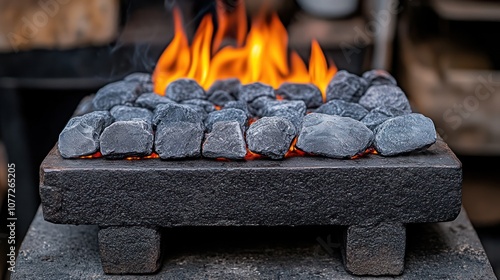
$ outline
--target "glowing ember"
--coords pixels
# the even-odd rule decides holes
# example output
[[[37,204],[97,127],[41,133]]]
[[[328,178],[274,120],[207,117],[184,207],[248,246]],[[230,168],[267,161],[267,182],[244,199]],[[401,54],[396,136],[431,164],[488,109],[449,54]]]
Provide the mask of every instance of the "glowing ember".
[[[183,29],[181,16],[179,10],[174,9],[175,36],[160,58],[153,76],[156,93],[163,95],[169,83],[180,78],[190,78],[195,80],[207,90],[215,80],[237,77],[244,84],[256,82],[261,82],[277,88],[284,82],[307,83],[312,83],[322,90],[324,100],[327,85],[337,71],[332,62],[329,66],[322,50],[317,41],[312,41],[311,55],[308,67],[295,51],[288,53],[288,33],[276,14],[267,21],[263,16],[255,19],[248,34],[246,34],[246,21],[245,12],[240,10],[234,16],[223,15],[219,17],[219,30],[214,34],[214,28],[211,15],[205,16],[200,25],[190,45]],[[217,49],[221,44],[223,38],[232,33],[237,40],[238,46],[228,46]]]
[[[97,152],[91,155],[78,157],[81,159],[88,159],[101,158],[102,156],[103,155],[99,152]]]
[[[373,154],[374,155],[378,155],[378,152],[372,147],[369,148],[364,152],[360,154],[356,155],[350,158],[353,159],[358,159],[366,156],[367,155]]]
[[[152,155],[141,157],[127,157],[126,160],[135,160],[152,159],[156,159],[160,158],[158,154],[154,153],[150,154]]]
[[[299,138],[295,137],[291,145],[290,149],[285,156],[285,158],[301,156],[305,156],[307,154],[296,147],[297,139]]]

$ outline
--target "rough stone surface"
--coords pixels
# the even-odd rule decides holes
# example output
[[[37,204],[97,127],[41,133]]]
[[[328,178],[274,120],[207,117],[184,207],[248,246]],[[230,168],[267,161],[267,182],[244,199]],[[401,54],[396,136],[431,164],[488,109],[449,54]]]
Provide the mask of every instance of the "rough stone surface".
[[[208,100],[218,106],[225,106],[228,102],[235,101],[235,98],[229,93],[225,91],[221,90],[216,90],[216,91],[209,95],[209,96]]]
[[[369,112],[361,121],[364,124],[370,129],[373,131],[381,124],[386,121],[394,117],[400,116],[405,114],[406,113],[398,109],[389,107],[377,107]]]
[[[235,109],[239,109],[243,111],[248,115],[246,116],[250,116],[252,114],[250,114],[248,106],[246,102],[238,101],[231,101],[227,103],[226,104],[222,109],[222,110],[234,108]]]
[[[204,132],[201,123],[181,122],[172,122],[170,123],[162,123],[157,127],[155,145],[155,150],[161,159],[174,159],[193,158],[201,156],[201,149]]]
[[[140,161],[111,161],[103,159],[83,160],[64,160],[56,149],[52,150],[41,166],[40,194],[46,220],[59,223],[94,224],[103,225],[156,225],[164,227],[180,226],[301,225],[348,225],[387,222],[414,223],[453,220],[459,213],[461,202],[461,164],[444,142],[440,140],[425,152],[403,157],[386,157],[371,155],[355,160],[344,160],[315,157],[294,157],[281,161],[260,160],[248,161],[215,162],[208,159],[197,159],[181,161],[144,160]],[[288,194],[284,201],[283,194]]]
[[[298,148],[308,153],[334,158],[349,158],[365,151],[371,144],[373,140],[373,132],[360,122],[350,118],[314,113],[308,115],[304,118],[302,130],[298,138],[297,145]]]
[[[251,115],[257,117],[264,117],[265,115],[266,108],[270,102],[272,102],[277,101],[274,99],[266,96],[262,96],[254,100],[250,103],[248,103],[248,109]]]
[[[359,121],[363,119],[369,112],[362,106],[356,103],[347,102],[342,100],[331,100],[320,107],[314,112],[319,113],[344,117],[348,117]]]
[[[240,124],[234,120],[230,122],[220,122],[214,123],[211,133],[207,135],[207,137],[203,145],[203,149],[202,153],[205,158],[222,158],[238,160],[239,159],[244,159],[247,153],[245,139]]]
[[[168,103],[159,105],[154,112],[153,121],[153,125],[157,126],[161,123],[182,122],[200,123],[204,118],[201,112],[189,106],[172,103]]]
[[[264,110],[264,116],[269,117],[282,117],[289,120],[295,127],[297,132],[299,132],[302,126],[302,121],[306,113],[307,108],[304,102],[296,100],[297,101],[274,101],[268,102]]]
[[[107,127],[100,136],[101,152],[102,155],[108,158],[115,159],[123,158],[131,156],[146,156],[151,154],[153,150],[154,136],[152,126],[147,122],[134,120],[132,121],[122,121],[116,122]]]
[[[161,96],[155,93],[145,93],[141,95],[140,95],[135,102],[136,106],[142,107],[151,110],[155,110],[158,105],[162,104],[171,103],[175,103],[174,101],[170,99],[163,96]]]
[[[318,87],[312,84],[283,83],[279,88],[276,93],[281,96],[288,100],[302,100],[306,104],[307,108],[317,108],[323,104],[323,99],[322,94]]]
[[[170,229],[165,240],[163,264],[158,274],[142,277],[150,280],[171,279],[275,279],[278,274],[285,279],[328,279],[355,280],[360,278],[344,271],[339,246],[340,229],[333,227],[285,227],[250,227],[210,228],[202,227],[195,230],[191,228],[178,228]],[[16,272],[11,274],[11,280],[42,279],[96,279],[111,280],[115,279],[136,280],[137,276],[117,276],[104,274],[99,257],[98,245],[96,239],[98,227],[94,226],[57,225],[44,221],[41,209],[37,214],[20,248],[20,252],[17,259]],[[405,272],[396,279],[410,280],[421,279],[452,279],[473,280],[496,279],[483,247],[464,211],[454,222],[411,225],[407,227],[407,246]],[[395,278],[380,276],[377,280],[389,280]],[[209,237],[210,242],[200,236]]]
[[[211,102],[206,100],[200,99],[194,99],[190,100],[182,101],[181,104],[193,106],[197,106],[202,108],[206,113],[210,113],[215,111],[216,110],[215,105]]]
[[[225,109],[210,113],[205,120],[205,125],[207,132],[211,132],[214,124],[218,122],[227,121],[235,121],[239,123],[242,130],[245,131],[247,122],[247,116],[245,112],[241,110],[237,109]]]
[[[141,92],[141,88],[138,83],[132,82],[119,81],[119,82],[112,83],[105,86],[98,91],[93,101],[94,107],[98,110],[109,110],[113,107],[119,105],[132,104],[136,100],[138,96]]]
[[[98,233],[99,250],[103,271],[108,274],[146,274],[153,273],[160,269],[161,265],[161,234],[159,229],[137,226],[131,227],[109,227],[100,229]]]
[[[366,72],[361,76],[368,82],[370,86],[375,85],[392,85],[396,86],[397,85],[397,81],[396,80],[391,74],[386,71],[382,69],[375,69]]]
[[[389,120],[377,127],[375,134],[374,146],[379,153],[384,156],[392,156],[404,153],[425,149],[435,143],[437,139],[436,131],[432,120],[420,114],[410,114],[397,117]]]
[[[368,84],[365,79],[354,74],[352,74],[344,70],[341,70],[336,73],[334,77],[330,82],[327,88],[326,93],[327,97],[327,101],[338,99],[343,100],[349,102],[358,102],[365,92],[367,88]]]
[[[359,100],[359,104],[363,106],[369,110],[382,106],[395,108],[401,110],[406,113],[411,113],[411,108],[408,100],[405,94],[399,87],[390,85],[382,85],[378,86],[373,86],[369,87],[364,96]]]
[[[60,134],[58,142],[58,148],[62,157],[67,158],[76,158],[82,156],[94,154],[99,151],[100,145],[99,138],[103,130],[113,122],[112,116],[106,111],[95,111],[97,112],[90,113],[77,117],[71,119]]]
[[[189,79],[179,79],[172,82],[167,86],[165,96],[177,102],[194,99],[206,99],[206,94],[204,90],[196,81]]]
[[[399,275],[403,273],[404,268],[406,237],[406,229],[403,224],[393,223],[383,223],[375,225],[356,225],[347,227],[343,236],[342,248],[343,258],[346,270],[355,275],[370,275],[374,276],[389,275]]]
[[[239,95],[241,88],[241,83],[238,79],[234,78],[229,78],[231,79],[219,80],[214,82],[210,88],[207,93],[208,96],[210,96],[217,91],[220,90],[227,92],[235,98],[236,100],[239,99]]]
[[[116,121],[121,121],[142,120],[151,123],[152,121],[153,113],[149,110],[144,108],[140,108],[120,105],[113,107],[110,111],[110,113]]]
[[[253,123],[249,128],[246,134],[246,138],[249,150],[255,153],[269,157],[272,159],[282,159],[288,151],[292,142],[296,135],[297,131],[294,125],[287,119],[280,117],[264,117]]]
[[[250,103],[256,99],[260,97],[268,97],[274,99],[275,99],[275,94],[274,90],[271,86],[263,84],[263,83],[258,82],[256,83],[248,84],[241,87],[239,98],[239,100],[242,100],[247,102]]]
[[[151,74],[147,73],[143,73],[137,72],[138,73],[133,73],[129,75],[124,78],[124,81],[131,82],[135,82],[140,84],[142,93],[149,93],[154,91],[154,85],[153,83]]]

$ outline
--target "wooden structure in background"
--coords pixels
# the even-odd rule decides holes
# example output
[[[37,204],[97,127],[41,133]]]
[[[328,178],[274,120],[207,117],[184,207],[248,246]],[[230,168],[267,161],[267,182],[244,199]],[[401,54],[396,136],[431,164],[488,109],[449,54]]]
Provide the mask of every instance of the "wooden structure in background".
[[[115,38],[118,32],[120,0],[18,0],[14,1],[8,0],[0,0],[0,52],[6,52],[36,49],[63,49],[93,45],[107,44]]]

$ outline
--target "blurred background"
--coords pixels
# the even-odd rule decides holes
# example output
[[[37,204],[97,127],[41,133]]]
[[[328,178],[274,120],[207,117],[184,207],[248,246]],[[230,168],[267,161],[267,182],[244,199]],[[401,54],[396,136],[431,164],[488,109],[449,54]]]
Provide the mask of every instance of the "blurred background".
[[[359,74],[371,68],[383,68],[392,73],[408,96],[414,110],[433,118],[438,131],[462,161],[464,170],[463,203],[496,272],[500,276],[500,69],[500,0],[410,0],[406,1],[388,0],[254,0],[243,3],[250,17],[264,11],[276,11],[288,30],[290,48],[296,50],[307,62],[312,39],[316,38],[327,55],[338,67]],[[181,7],[187,34],[191,39],[204,14],[216,11],[219,4],[209,0],[142,0],[0,0],[0,200],[1,206],[0,247],[5,251],[7,238],[6,217],[6,166],[8,162],[16,164],[17,186],[18,243],[22,240],[39,205],[38,188],[38,170],[41,162],[56,142],[59,134],[83,97],[93,93],[107,83],[120,79],[133,72],[152,72],[159,57],[174,35],[172,8]],[[223,0],[223,4],[230,10],[240,4],[239,0]],[[0,253],[0,269],[5,270],[5,253]]]

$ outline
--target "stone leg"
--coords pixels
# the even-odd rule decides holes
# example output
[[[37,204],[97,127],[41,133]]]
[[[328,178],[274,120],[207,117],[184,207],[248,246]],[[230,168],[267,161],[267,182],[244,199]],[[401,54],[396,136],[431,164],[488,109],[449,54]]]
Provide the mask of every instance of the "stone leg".
[[[161,234],[159,228],[155,228],[136,226],[124,227],[112,227],[100,228],[98,235],[99,248],[102,266],[105,273],[110,274],[144,274],[157,272],[161,265]]]
[[[343,236],[342,249],[344,264],[347,271],[355,275],[371,275],[375,276],[382,275],[399,275],[403,273],[404,265],[406,238],[406,229],[403,224],[395,223],[382,223],[376,225],[352,226],[348,226],[345,231]]]

